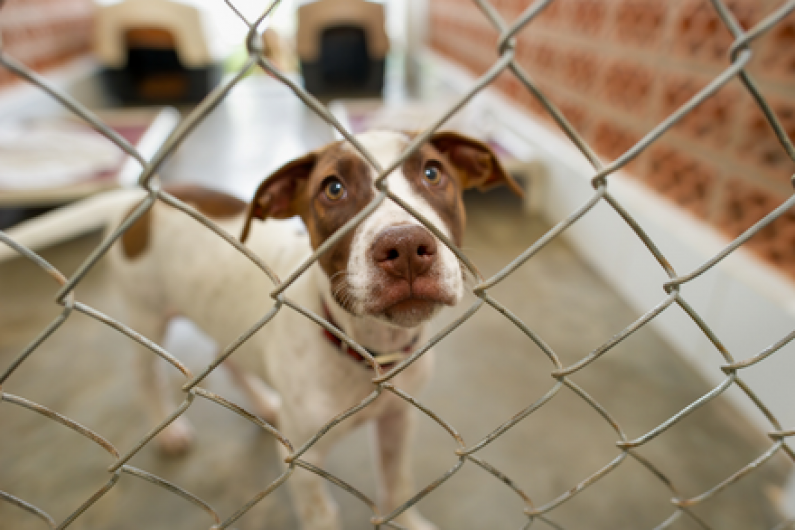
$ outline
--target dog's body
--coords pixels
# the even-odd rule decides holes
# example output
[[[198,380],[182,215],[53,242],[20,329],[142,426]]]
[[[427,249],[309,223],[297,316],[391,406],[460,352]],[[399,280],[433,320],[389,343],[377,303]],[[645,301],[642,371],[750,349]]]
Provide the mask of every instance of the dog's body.
[[[338,241],[284,292],[289,300],[327,319],[375,355],[391,353],[399,362],[427,340],[426,323],[443,305],[455,305],[463,295],[463,272],[454,254],[402,208],[387,199],[354,230]],[[123,236],[112,255],[116,277],[125,294],[131,327],[159,342],[172,315],[190,318],[222,347],[230,344],[268,312],[274,301],[268,296],[275,286],[260,269],[211,231],[168,205],[158,204]],[[173,194],[204,212],[232,235],[242,234],[247,244],[282,280],[375,196],[373,169],[346,143],[339,142],[284,166],[261,185],[250,207],[226,195],[185,187],[172,190]],[[316,434],[329,420],[359,403],[374,390],[374,370],[297,311],[283,306],[278,315],[231,357],[233,374],[252,399],[256,413],[277,426],[296,448]],[[411,157],[387,179],[391,190],[422,214],[456,243],[460,243],[464,220],[461,194],[464,188],[510,181],[486,146],[451,133],[441,133]],[[384,392],[373,402],[326,434],[300,458],[320,467],[333,442],[363,422],[375,421],[382,477],[380,508],[388,514],[414,494],[407,455],[412,429],[410,405],[391,392]],[[324,478],[300,469],[289,479],[299,518],[306,530],[340,529],[336,508],[325,491]],[[151,353],[142,356],[151,412],[160,420],[175,409]],[[405,148],[411,138],[401,133],[378,132],[361,135],[359,139],[385,167]],[[433,360],[429,351],[391,380],[391,384],[414,396],[430,375]],[[165,429],[158,440],[166,451],[179,452],[191,441],[190,428],[181,417]],[[412,530],[435,528],[410,508],[395,520]],[[307,230],[285,221],[252,222],[252,218],[286,218],[300,214]]]

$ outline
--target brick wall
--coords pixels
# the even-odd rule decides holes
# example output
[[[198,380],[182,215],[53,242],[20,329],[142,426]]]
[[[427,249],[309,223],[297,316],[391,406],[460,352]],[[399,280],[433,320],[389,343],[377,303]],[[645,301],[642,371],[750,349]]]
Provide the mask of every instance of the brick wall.
[[[605,161],[615,159],[728,66],[728,48],[733,40],[707,0],[556,0],[517,36],[517,60]],[[683,208],[734,238],[793,193],[790,179],[795,170],[758,108],[739,81],[734,80],[693,112],[626,168],[629,173]],[[430,38],[433,48],[480,75],[496,60],[497,35],[471,0],[431,0]],[[749,70],[791,137],[795,139],[795,12],[753,45],[754,55]],[[795,278],[795,212],[778,220],[748,243],[750,248]],[[726,0],[743,27],[749,27],[783,4],[785,0]],[[496,86],[542,119],[552,121],[534,99],[511,74],[502,75]],[[506,20],[513,20],[531,1],[527,0],[491,0]]]
[[[58,64],[88,51],[91,43],[92,27],[93,0],[6,0],[0,8],[0,31],[4,49],[8,55],[38,70],[42,70]],[[16,78],[4,68],[0,68],[0,86],[15,82]]]

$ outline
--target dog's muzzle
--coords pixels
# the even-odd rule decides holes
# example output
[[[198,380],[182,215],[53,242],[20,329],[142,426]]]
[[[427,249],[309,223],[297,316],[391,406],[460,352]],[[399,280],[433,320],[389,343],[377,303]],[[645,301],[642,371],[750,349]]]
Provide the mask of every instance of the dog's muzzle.
[[[373,313],[380,314],[395,324],[408,327],[416,325],[432,317],[442,305],[451,305],[455,303],[455,296],[446,288],[442,280],[439,245],[433,235],[424,227],[412,224],[387,227],[379,233],[371,248],[371,258],[379,272],[378,287],[374,292],[377,302],[370,309]]]

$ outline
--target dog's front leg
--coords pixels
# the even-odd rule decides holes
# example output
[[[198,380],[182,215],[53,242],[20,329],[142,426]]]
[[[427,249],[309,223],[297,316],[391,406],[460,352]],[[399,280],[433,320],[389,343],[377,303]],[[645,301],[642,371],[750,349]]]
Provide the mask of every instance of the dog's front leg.
[[[342,530],[338,506],[329,494],[326,479],[298,465],[295,471],[288,481],[296,513],[303,530]],[[328,441],[322,438],[314,446],[301,455],[300,460],[322,469],[330,447]],[[290,440],[303,439],[296,430],[290,428],[290,421],[287,417],[282,420],[281,432]],[[286,458],[288,454],[283,445],[279,444],[281,455]]]
[[[154,353],[143,346],[137,345],[138,353],[137,365],[145,404],[148,410],[150,422],[160,422],[175,411],[177,407],[172,394],[174,390],[170,383],[169,372],[171,367]],[[194,436],[193,428],[184,416],[180,416],[164,428],[155,439],[160,450],[167,455],[181,455],[190,449]],[[132,328],[161,345],[170,317],[161,318],[154,312],[140,309],[130,309]]]
[[[263,380],[251,373],[248,373],[236,363],[232,358],[225,360],[224,365],[228,370],[231,377],[240,387],[245,393],[251,402],[255,413],[272,426],[277,427],[278,425],[279,410],[281,406],[281,399],[278,393],[265,384]]]
[[[379,506],[388,514],[417,493],[410,467],[410,446],[414,431],[415,417],[409,405],[401,403],[376,421],[377,451],[378,462],[381,472],[379,488],[380,495]],[[410,530],[437,530],[437,527],[421,516],[416,508],[411,507],[394,520]]]

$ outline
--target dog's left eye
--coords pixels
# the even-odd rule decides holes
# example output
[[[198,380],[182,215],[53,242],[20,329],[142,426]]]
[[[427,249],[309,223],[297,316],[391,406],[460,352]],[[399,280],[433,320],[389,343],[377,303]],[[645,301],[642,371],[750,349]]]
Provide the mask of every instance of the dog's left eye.
[[[343,185],[340,181],[335,178],[331,178],[325,183],[324,192],[327,198],[332,201],[337,201],[341,199],[345,193],[345,189]]]
[[[424,170],[424,177],[426,181],[432,185],[437,185],[441,183],[442,179],[442,172],[440,167],[435,163],[431,163],[426,166]]]

